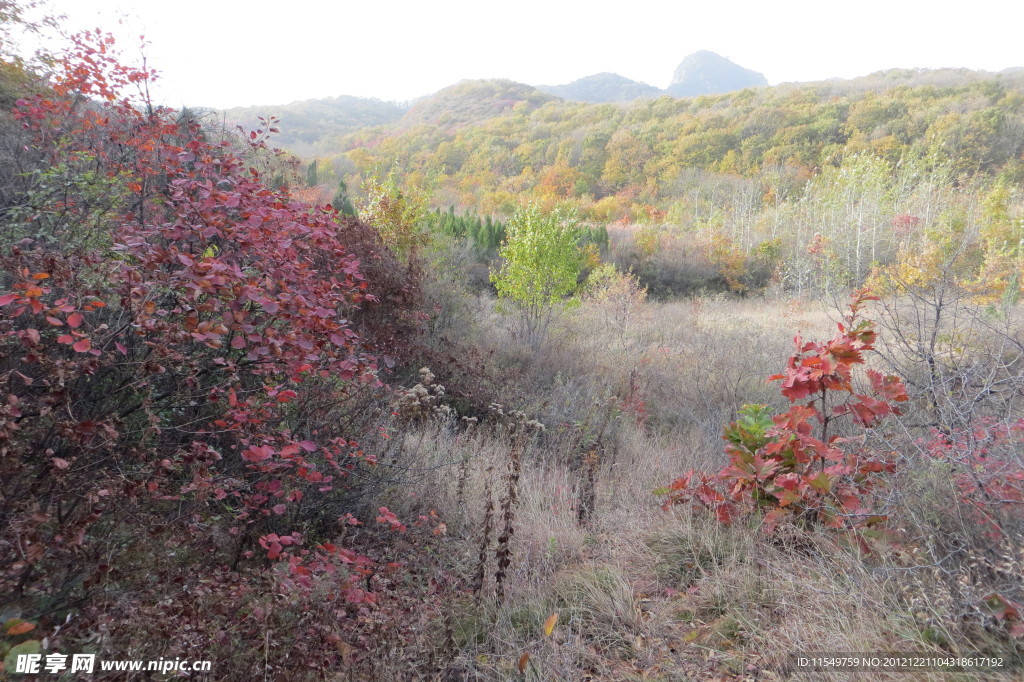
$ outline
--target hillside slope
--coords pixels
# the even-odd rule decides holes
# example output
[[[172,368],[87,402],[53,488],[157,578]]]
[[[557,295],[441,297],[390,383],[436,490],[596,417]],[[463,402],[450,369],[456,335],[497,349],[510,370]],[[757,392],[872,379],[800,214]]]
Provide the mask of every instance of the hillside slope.
[[[642,97],[655,97],[662,94],[661,90],[653,86],[626,78],[617,74],[605,72],[578,79],[568,84],[553,86],[536,86],[541,90],[567,100],[592,103],[629,102]]]

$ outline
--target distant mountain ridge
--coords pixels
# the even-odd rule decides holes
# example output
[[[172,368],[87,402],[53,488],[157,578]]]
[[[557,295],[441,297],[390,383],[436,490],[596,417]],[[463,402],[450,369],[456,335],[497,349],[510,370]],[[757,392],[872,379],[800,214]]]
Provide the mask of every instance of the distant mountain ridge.
[[[561,86],[533,86],[508,80],[467,80],[406,104],[347,96],[300,101],[285,105],[238,107],[219,112],[229,126],[239,124],[251,130],[258,126],[257,116],[278,116],[281,133],[273,137],[273,143],[300,155],[315,156],[323,153],[324,144],[359,130],[380,129],[382,134],[426,125],[445,131],[457,130],[495,118],[525,115],[550,103],[562,100],[596,104],[636,102],[639,107],[644,101],[666,96],[677,97],[700,95],[725,96],[730,92],[752,87],[783,93],[811,86],[820,94],[830,93],[839,96],[868,91],[883,92],[892,88],[919,86],[946,87],[997,77],[1007,86],[1017,89],[1024,88],[1024,68],[1009,68],[997,74],[966,69],[891,69],[852,79],[831,79],[814,83],[783,83],[769,89],[763,76],[709,52],[698,52],[684,59],[675,72],[672,84],[664,90],[611,73],[596,74]]]
[[[414,101],[411,105],[344,95],[332,98],[302,100],[288,104],[235,107],[218,112],[230,126],[240,125],[247,129],[259,127],[258,117],[278,116],[280,132],[274,139],[274,143],[300,154],[308,152],[323,138],[343,135],[356,130],[400,122],[403,126],[427,123],[456,127],[497,115],[517,105],[533,109],[554,98],[590,103],[622,103],[668,95],[677,97],[723,93],[768,83],[761,74],[743,68],[712,52],[702,51],[687,56],[677,68],[671,85],[665,90],[612,73],[605,72],[585,77],[564,85],[548,86],[533,86],[506,80],[465,81]]]
[[[341,95],[331,98],[302,100],[285,105],[258,105],[226,109],[219,112],[229,126],[240,125],[249,130],[259,127],[259,117],[277,116],[281,133],[273,137],[273,144],[298,152],[311,147],[323,137],[345,134],[364,128],[387,124],[399,120],[408,108],[398,104],[377,99]]]
[[[456,128],[502,114],[514,108],[532,110],[555,98],[588,103],[624,103],[667,95],[676,97],[723,93],[768,83],[761,74],[743,68],[712,52],[702,51],[687,56],[677,68],[671,85],[665,90],[612,73],[605,72],[585,77],[564,85],[550,86],[533,86],[502,79],[464,81],[407,104],[344,95],[332,98],[302,100],[285,105],[268,105],[236,107],[217,112],[229,126],[240,125],[248,130],[259,127],[259,117],[277,116],[280,132],[273,138],[273,143],[299,154],[311,153],[321,139],[334,138],[357,130],[396,123],[403,127],[420,124],[430,124]]]
[[[627,102],[643,97],[657,97],[664,93],[660,89],[642,82],[635,81],[614,73],[605,72],[581,78],[568,84],[555,86],[537,85],[537,89],[557,96],[567,100],[591,103]]]
[[[554,86],[538,85],[536,89],[556,95],[567,100],[591,103],[604,103],[627,102],[642,98],[651,98],[666,95],[677,97],[689,97],[710,94],[722,94],[747,88],[768,86],[768,81],[761,73],[744,68],[713,52],[702,50],[687,56],[677,67],[669,87],[663,90],[647,84],[629,79],[620,75],[606,72],[585,77],[567,84]]]

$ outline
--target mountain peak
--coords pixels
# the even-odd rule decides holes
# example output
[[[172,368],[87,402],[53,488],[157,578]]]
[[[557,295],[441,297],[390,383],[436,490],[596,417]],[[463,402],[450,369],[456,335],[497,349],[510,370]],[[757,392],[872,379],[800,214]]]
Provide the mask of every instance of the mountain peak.
[[[687,56],[675,70],[671,84],[666,92],[678,97],[686,97],[707,94],[725,93],[750,87],[768,86],[768,82],[763,74],[741,67],[728,59],[710,51],[700,50]]]

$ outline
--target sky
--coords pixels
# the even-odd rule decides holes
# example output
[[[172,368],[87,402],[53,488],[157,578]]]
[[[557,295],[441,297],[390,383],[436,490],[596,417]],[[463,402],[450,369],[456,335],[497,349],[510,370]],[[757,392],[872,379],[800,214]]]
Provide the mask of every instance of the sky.
[[[101,28],[116,35],[128,61],[140,61],[139,35],[147,37],[146,62],[162,74],[156,98],[168,106],[228,107],[255,104],[282,104],[304,99],[349,95],[405,102],[467,79],[506,78],[531,84],[561,84],[606,70],[662,88],[668,86],[675,68],[687,54],[706,48],[764,75],[772,83],[858,77],[883,69],[961,67],[993,71],[1024,65],[1020,30],[1024,22],[1024,3],[1005,0],[975,0],[969,3],[926,3],[895,0],[861,0],[856,3],[809,1],[780,2],[739,0],[723,3],[640,0],[625,2],[537,0],[502,2],[451,0],[414,1],[284,0],[279,2],[222,0],[125,1],[121,0],[50,0],[51,11],[67,15],[65,28]]]

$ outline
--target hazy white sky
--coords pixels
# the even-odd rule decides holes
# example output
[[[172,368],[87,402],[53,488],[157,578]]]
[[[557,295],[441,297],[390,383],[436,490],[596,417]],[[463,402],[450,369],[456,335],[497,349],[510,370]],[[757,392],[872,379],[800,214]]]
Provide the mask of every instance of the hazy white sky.
[[[734,0],[730,2],[641,0],[623,2],[535,0],[496,3],[485,0],[384,1],[380,0],[284,0],[280,2],[223,0],[50,0],[51,8],[68,16],[68,27],[107,29],[120,38],[129,58],[138,56],[138,35],[146,34],[148,63],[161,72],[163,83],[158,95],[170,107],[272,104],[344,94],[401,101],[428,94],[463,79],[507,78],[532,84],[561,84],[605,70],[665,88],[682,57],[701,48],[711,50],[764,74],[771,83],[854,77],[893,67],[965,67],[995,71],[1024,64],[1024,47],[1019,34],[1024,23],[1024,4],[1017,0],[975,0],[969,3],[909,2],[902,0],[862,0],[858,2]]]

